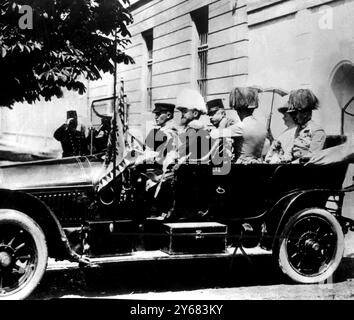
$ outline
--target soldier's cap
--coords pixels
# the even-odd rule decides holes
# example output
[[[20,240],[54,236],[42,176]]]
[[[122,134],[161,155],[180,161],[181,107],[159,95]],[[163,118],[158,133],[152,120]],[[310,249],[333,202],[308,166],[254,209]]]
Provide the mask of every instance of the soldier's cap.
[[[152,112],[153,113],[165,112],[169,112],[173,113],[175,108],[175,106],[174,104],[166,103],[155,103],[155,107]]]
[[[67,112],[67,119],[73,118],[77,118],[77,112],[74,110],[70,110],[68,111]]]
[[[220,109],[225,109],[222,99],[215,99],[208,101],[206,104],[208,112],[208,114],[212,113]]]

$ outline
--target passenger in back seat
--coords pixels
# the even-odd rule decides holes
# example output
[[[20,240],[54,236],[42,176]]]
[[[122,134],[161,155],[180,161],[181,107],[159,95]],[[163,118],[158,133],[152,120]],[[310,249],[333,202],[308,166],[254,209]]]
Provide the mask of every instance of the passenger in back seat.
[[[270,164],[283,163],[291,162],[293,160],[292,151],[294,143],[295,133],[297,128],[297,124],[292,116],[288,111],[288,102],[277,110],[284,115],[283,116],[284,124],[288,127],[278,138],[274,140],[265,158],[265,162]]]
[[[287,112],[291,114],[297,124],[297,128],[295,133],[294,144],[291,152],[293,158],[293,162],[298,162],[302,159],[310,159],[314,154],[323,149],[326,138],[325,132],[323,128],[312,120],[312,111],[319,108],[319,101],[310,89],[299,89],[291,92],[289,98],[289,104]]]
[[[236,110],[241,121],[234,124],[224,129],[216,129],[211,131],[210,135],[213,139],[230,137],[235,139],[235,159],[237,159],[237,163],[241,164],[262,163],[262,152],[266,137],[267,132],[265,123],[263,123],[254,116],[254,111],[258,106],[258,93],[257,89],[249,87],[235,87],[230,93],[230,107],[235,110]]]

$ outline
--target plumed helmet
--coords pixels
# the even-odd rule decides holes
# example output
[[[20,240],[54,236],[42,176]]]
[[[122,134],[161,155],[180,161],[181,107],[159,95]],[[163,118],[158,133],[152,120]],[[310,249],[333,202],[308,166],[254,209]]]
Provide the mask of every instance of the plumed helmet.
[[[244,109],[254,109],[258,108],[258,91],[256,88],[248,87],[236,87],[231,90],[230,95],[230,108],[237,110]]]
[[[205,114],[207,113],[207,110],[205,102],[203,98],[199,92],[196,90],[187,88],[182,90],[177,97],[177,109],[181,108],[185,108],[191,110],[197,110]]]
[[[297,89],[299,90],[294,90],[290,92],[289,99],[288,104],[289,102],[288,111],[288,112],[303,111],[311,111],[319,108],[319,103],[318,99],[311,90],[307,89]]]

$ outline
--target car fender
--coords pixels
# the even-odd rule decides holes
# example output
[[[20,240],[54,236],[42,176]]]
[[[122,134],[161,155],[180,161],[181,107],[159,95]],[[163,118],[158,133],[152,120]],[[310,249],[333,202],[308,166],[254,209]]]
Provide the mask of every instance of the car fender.
[[[265,231],[262,238],[262,245],[270,249],[278,242],[276,241],[288,220],[294,214],[302,209],[314,207],[321,207],[323,208],[330,196],[338,193],[333,190],[323,189],[312,189],[310,190],[296,190],[289,193],[284,196],[279,200],[276,203],[268,212],[265,221]]]
[[[34,196],[25,192],[5,189],[0,189],[0,208],[16,209],[30,216],[42,229],[46,237],[49,251],[49,256],[58,259],[70,259],[75,261],[79,261],[79,255],[74,252],[71,248],[65,233],[58,219],[46,204]]]

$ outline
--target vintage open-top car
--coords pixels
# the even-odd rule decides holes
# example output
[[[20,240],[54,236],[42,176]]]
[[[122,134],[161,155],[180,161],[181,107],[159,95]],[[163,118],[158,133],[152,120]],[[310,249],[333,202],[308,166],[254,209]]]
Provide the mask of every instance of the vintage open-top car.
[[[22,299],[28,297],[38,284],[46,270],[48,257],[76,262],[81,266],[88,267],[116,259],[130,261],[168,259],[218,257],[232,257],[238,247],[261,247],[272,252],[282,271],[294,281],[302,283],[314,283],[323,281],[332,275],[341,261],[344,248],[344,234],[354,228],[353,221],[342,216],[343,196],[353,188],[342,188],[348,165],[344,163],[325,166],[308,166],[304,164],[235,164],[230,160],[231,170],[227,175],[217,174],[221,167],[210,161],[196,161],[182,164],[173,171],[173,181],[165,186],[160,184],[155,164],[129,165],[123,161],[113,175],[103,164],[102,155],[76,157],[14,164],[0,166],[0,299]],[[179,216],[175,221],[161,220],[161,213],[172,203]],[[147,191],[147,181],[157,182]],[[158,187],[161,193],[155,197]]]

